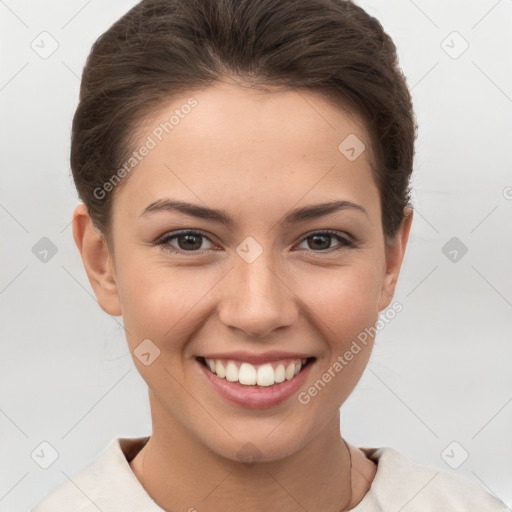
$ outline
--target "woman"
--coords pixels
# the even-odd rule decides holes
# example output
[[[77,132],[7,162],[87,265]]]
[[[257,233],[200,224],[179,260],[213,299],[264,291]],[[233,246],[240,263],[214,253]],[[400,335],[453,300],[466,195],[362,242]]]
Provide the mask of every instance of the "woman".
[[[391,448],[359,448],[346,442],[340,433],[339,409],[358,382],[370,357],[379,313],[391,305],[413,217],[408,198],[416,129],[410,94],[398,65],[395,47],[378,22],[352,3],[341,0],[149,0],[139,3],[102,35],[93,47],[83,73],[79,104],[73,122],[71,167],[82,203],[72,217],[74,237],[99,304],[108,315],[122,315],[133,362],[148,385],[153,425],[151,437],[114,439],[94,461],[36,505],[34,512],[74,510],[131,511],[192,511],[319,510],[325,512],[415,510],[505,511],[507,507],[469,480],[409,461]]]

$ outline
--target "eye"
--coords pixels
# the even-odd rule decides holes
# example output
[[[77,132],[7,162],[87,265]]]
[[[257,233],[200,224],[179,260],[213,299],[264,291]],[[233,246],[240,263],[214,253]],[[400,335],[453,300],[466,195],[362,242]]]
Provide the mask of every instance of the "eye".
[[[205,251],[211,249],[214,245],[207,236],[197,231],[187,230],[165,235],[155,243],[162,246],[164,250],[175,253],[187,253],[201,254]],[[212,245],[201,248],[204,240],[206,240]],[[174,245],[170,242],[175,242],[175,245]]]
[[[317,252],[333,252],[327,250],[329,249],[340,250],[349,247],[354,247],[355,245],[353,242],[338,232],[329,230],[325,231],[321,231],[310,234],[303,238],[302,243],[306,242],[309,247],[305,248]],[[331,246],[332,241],[337,241],[339,246]],[[307,243],[308,239],[312,241],[312,243]]]
[[[215,245],[208,236],[199,231],[191,230],[185,230],[167,234],[155,242],[155,245],[161,245],[165,251],[173,253],[187,253],[199,255],[213,249]],[[303,238],[301,244],[308,243],[306,249],[315,252],[319,252],[328,253],[350,247],[354,247],[355,243],[350,240],[339,232],[327,230],[310,233]],[[333,241],[338,241],[337,245],[331,246]],[[202,246],[204,241],[208,242],[206,247]]]

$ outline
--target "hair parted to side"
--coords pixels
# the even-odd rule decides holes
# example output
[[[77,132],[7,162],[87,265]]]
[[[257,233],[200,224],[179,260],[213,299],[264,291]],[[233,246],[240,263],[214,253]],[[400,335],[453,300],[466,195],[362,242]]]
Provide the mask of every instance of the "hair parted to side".
[[[410,93],[399,65],[395,45],[378,21],[350,0],[143,0],[112,25],[93,45],[83,71],[79,101],[73,120],[70,161],[74,181],[80,198],[86,206],[95,225],[109,240],[113,197],[120,185],[109,193],[99,196],[94,192],[106,184],[131,154],[141,123],[155,110],[171,101],[175,95],[202,89],[228,77],[250,86],[259,88],[308,89],[322,94],[336,104],[360,116],[369,134],[374,176],[380,192],[383,230],[388,241],[396,234],[410,200],[410,178],[413,166],[416,125]]]

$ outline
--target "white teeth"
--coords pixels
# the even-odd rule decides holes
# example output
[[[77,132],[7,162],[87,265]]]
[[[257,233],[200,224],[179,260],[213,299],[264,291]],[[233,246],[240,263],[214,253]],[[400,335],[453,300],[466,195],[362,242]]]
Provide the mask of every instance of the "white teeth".
[[[249,385],[255,385],[257,381],[257,374],[256,370],[253,365],[245,362],[241,364],[239,371],[239,375],[238,379],[240,384]]]
[[[285,376],[285,368],[283,364],[279,364],[274,373],[274,378],[275,382],[279,383],[285,381],[286,377]]]
[[[206,363],[210,370],[218,376],[232,382],[238,382],[244,385],[256,385],[266,387],[289,380],[299,373],[303,365],[306,363],[307,359],[298,360],[291,362],[286,366],[281,363],[275,369],[270,362],[257,367],[249,363],[244,362],[238,367],[234,361],[229,361],[224,365],[221,360],[205,359]]]
[[[226,367],[226,380],[231,381],[229,382],[234,382],[238,381],[239,377],[239,372],[237,367],[234,362],[230,361],[229,361]]]
[[[295,365],[294,363],[290,363],[287,367],[285,373],[286,380],[290,380],[295,374]]]
[[[221,361],[219,360],[216,361],[215,372],[219,377],[224,378],[226,377],[226,373],[223,365]]]
[[[257,371],[257,382],[256,382],[258,386],[270,386],[274,384],[274,371],[270,363],[259,367]]]

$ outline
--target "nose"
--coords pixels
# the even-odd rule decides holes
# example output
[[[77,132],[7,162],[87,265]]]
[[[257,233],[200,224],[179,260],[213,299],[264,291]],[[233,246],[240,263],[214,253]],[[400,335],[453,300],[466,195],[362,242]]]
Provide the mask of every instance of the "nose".
[[[219,308],[219,316],[224,325],[234,329],[240,330],[252,337],[262,337],[269,336],[277,329],[293,325],[298,316],[297,298],[286,282],[286,277],[271,258],[266,256],[264,251],[255,261],[248,263],[241,258],[235,261],[233,270],[229,273]]]

